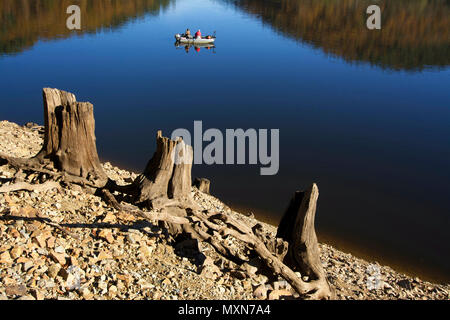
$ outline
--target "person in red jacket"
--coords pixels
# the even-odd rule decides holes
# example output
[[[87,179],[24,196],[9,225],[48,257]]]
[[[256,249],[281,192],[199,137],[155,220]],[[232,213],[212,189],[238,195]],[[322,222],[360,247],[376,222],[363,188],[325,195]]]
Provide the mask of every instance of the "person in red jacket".
[[[201,31],[199,30],[195,33],[195,37],[196,39],[199,38],[201,39],[202,37]]]

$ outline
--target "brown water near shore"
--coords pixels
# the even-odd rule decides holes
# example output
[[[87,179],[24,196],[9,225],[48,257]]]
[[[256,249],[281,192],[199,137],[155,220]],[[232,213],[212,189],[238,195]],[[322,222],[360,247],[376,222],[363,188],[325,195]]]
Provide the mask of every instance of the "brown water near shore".
[[[399,257],[396,252],[387,248],[381,251],[379,246],[372,244],[366,239],[355,239],[355,237],[350,235],[346,236],[338,233],[334,230],[327,229],[317,223],[318,218],[320,218],[320,207],[316,213],[316,234],[320,243],[328,244],[339,250],[369,262],[377,262],[381,265],[389,266],[394,270],[405,274],[411,277],[418,277],[423,280],[435,283],[447,284],[450,283],[450,276],[438,268],[434,268],[424,261],[418,261],[408,257]],[[242,205],[230,203],[214,194],[215,183],[213,178],[212,183],[212,195],[217,197],[234,211],[247,215],[253,214],[259,221],[266,223],[272,226],[277,227],[284,211],[279,212],[275,212],[268,210],[263,210]],[[112,163],[116,166],[136,173],[141,171],[136,167],[129,167],[126,163],[109,159],[101,159],[102,163],[108,161]],[[319,207],[320,205],[320,196],[319,198]],[[284,206],[287,208],[288,203]]]
[[[330,245],[343,252],[352,254],[354,256],[370,262],[378,262],[379,264],[388,266],[397,271],[412,277],[419,277],[420,279],[436,283],[446,284],[450,283],[449,275],[444,273],[440,270],[431,267],[422,263],[398,258],[398,255],[387,248],[383,252],[373,248],[362,238],[360,243],[356,243],[354,238],[336,234],[336,233],[330,230],[325,230],[316,224],[316,231],[319,242]],[[280,221],[273,217],[280,216],[271,212],[266,212],[252,208],[237,206],[230,206],[234,211],[246,214],[254,214],[257,219],[272,226],[277,227]]]

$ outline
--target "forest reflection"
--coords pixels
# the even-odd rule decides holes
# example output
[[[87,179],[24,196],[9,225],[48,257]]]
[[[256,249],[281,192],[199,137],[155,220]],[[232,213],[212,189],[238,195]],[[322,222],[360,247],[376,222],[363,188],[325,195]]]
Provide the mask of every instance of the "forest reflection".
[[[369,0],[220,0],[250,14],[283,35],[311,45],[322,50],[327,54],[340,57],[351,63],[367,62],[383,68],[418,71],[427,68],[444,68],[450,64],[450,0],[376,0],[382,11],[382,30],[367,30],[366,25],[366,8],[375,1]],[[68,37],[76,33],[66,28],[66,9],[69,5],[78,4],[82,11],[82,33],[94,33],[100,30],[117,28],[131,20],[147,14],[158,14],[176,0],[11,0],[1,0],[0,5],[0,55],[18,53],[34,45],[38,40],[42,40]]]
[[[156,14],[168,7],[172,0],[75,0],[0,0],[0,54],[15,54],[33,46],[39,40],[48,40],[58,38],[65,38],[78,33],[94,33],[101,30],[118,28],[129,21],[147,14]],[[80,6],[82,19],[82,30],[78,32],[68,30],[66,26],[67,15],[66,11],[67,7],[74,4]]]
[[[393,1],[383,0],[376,1],[364,0],[223,0],[256,17],[282,34],[321,49],[328,54],[340,57],[349,62],[368,62],[379,67],[400,70],[421,70],[425,68],[441,68],[450,65],[450,0],[397,0]],[[372,4],[378,4],[382,11],[382,30],[367,30],[366,25],[366,8]]]

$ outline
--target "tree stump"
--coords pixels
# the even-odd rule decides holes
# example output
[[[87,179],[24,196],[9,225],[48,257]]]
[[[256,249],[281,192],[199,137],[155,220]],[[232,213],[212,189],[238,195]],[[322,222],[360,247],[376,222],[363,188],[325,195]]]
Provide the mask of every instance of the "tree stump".
[[[192,181],[191,173],[192,169],[193,159],[193,148],[190,146],[185,144],[183,140],[179,138],[176,145],[175,150],[174,159],[174,170],[169,184],[168,197],[174,199],[181,199],[190,197]]]
[[[107,181],[107,176],[103,170],[97,153],[95,133],[95,123],[93,109],[93,104],[86,102],[77,102],[74,94],[57,89],[43,88],[45,131],[43,147],[36,158],[41,161],[51,161],[56,169],[74,176],[80,177],[92,183],[96,186],[100,187],[105,185]]]
[[[279,225],[276,238],[280,238],[289,243],[288,251],[284,259],[285,263],[294,270],[298,270],[304,276],[308,276],[310,281],[318,281],[323,282],[322,289],[330,291],[326,278],[326,275],[321,263],[317,238],[314,226],[316,209],[316,205],[319,193],[317,185],[313,184],[309,189],[303,192],[297,191],[294,195]]]
[[[205,178],[195,178],[194,182],[194,186],[198,188],[200,192],[207,193],[205,194],[210,194],[210,180],[209,180]]]
[[[137,178],[136,183],[137,192],[136,199],[137,203],[145,203],[149,206],[154,208],[164,204],[169,199],[173,199],[180,200],[189,198],[191,191],[191,174],[193,155],[192,147],[185,144],[183,140],[179,139],[175,141],[163,136],[161,131],[157,132],[157,149],[152,158],[147,165],[143,173]]]

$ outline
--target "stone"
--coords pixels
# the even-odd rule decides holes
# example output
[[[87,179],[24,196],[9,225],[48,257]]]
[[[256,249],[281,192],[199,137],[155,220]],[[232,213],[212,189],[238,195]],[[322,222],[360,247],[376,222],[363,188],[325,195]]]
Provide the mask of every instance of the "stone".
[[[78,273],[68,272],[66,282],[66,289],[70,291],[79,289],[81,284],[81,280],[79,275]]]
[[[41,234],[38,235],[33,238],[33,242],[34,241],[42,248],[46,248],[46,244],[45,237]]]
[[[200,275],[206,278],[211,280],[215,280],[221,276],[222,276],[222,273],[220,269],[213,263],[211,264],[206,264],[201,267],[201,270]]]
[[[11,236],[17,239],[18,237],[19,239],[21,235],[18,231],[18,230],[12,227],[8,228],[8,232],[12,235]]]
[[[65,250],[64,247],[60,246],[57,246],[54,250],[55,252],[61,254],[65,254]]]
[[[65,265],[66,263],[66,259],[65,254],[59,253],[57,253],[53,251],[50,254],[50,255],[53,260],[61,265]]]
[[[274,290],[269,293],[269,295],[268,299],[271,300],[279,300],[281,296],[282,297],[291,297],[292,295],[293,294],[289,291],[284,289],[280,290]]]
[[[258,268],[255,266],[251,265],[248,263],[244,263],[242,267],[246,273],[250,275],[251,276],[255,276],[257,271],[258,271]]]
[[[263,284],[259,286],[254,290],[253,295],[258,299],[263,300],[267,299],[267,289],[265,285]]]
[[[37,300],[43,300],[45,299],[45,295],[44,295],[43,291],[37,289],[33,289],[32,291],[31,289],[31,293],[33,297]]]
[[[118,214],[118,218],[123,221],[126,222],[135,222],[137,220],[136,217],[131,214],[125,212],[121,212]]]
[[[6,287],[6,295],[11,296],[23,296],[27,294],[27,288],[23,285],[11,285]]]
[[[152,299],[155,300],[160,300],[162,296],[163,295],[161,291],[158,290],[154,292],[152,296]]]
[[[16,262],[17,263],[25,263],[31,260],[25,257],[19,257]]]
[[[175,275],[176,274],[172,271],[171,271],[167,274],[167,278],[173,278]]]
[[[117,296],[118,290],[116,286],[113,285],[108,288],[108,294],[109,298],[113,298]]]
[[[28,207],[20,208],[18,214],[17,212],[17,216],[29,218],[35,218],[39,216],[38,211],[35,209],[31,207],[27,206]]]
[[[245,290],[250,290],[252,289],[252,285],[250,280],[248,279],[242,281],[242,285]]]
[[[82,291],[82,295],[83,299],[88,300],[92,300],[94,296],[94,294],[90,292],[89,288],[85,287]]]
[[[54,248],[55,246],[55,244],[56,238],[52,236],[50,237],[46,240],[47,244],[48,249],[49,248]]]
[[[10,254],[13,259],[17,259],[22,255],[23,251],[24,251],[22,247],[18,246],[14,247],[10,252]]]
[[[116,223],[117,221],[115,214],[114,214],[110,212],[108,212],[105,217],[102,221],[104,223]]]
[[[403,288],[407,290],[412,290],[412,286],[410,281],[405,279],[403,280],[401,280],[397,282],[398,285]]]
[[[52,264],[52,265],[48,267],[47,273],[50,278],[55,278],[57,276],[61,269],[61,265],[59,264]]]
[[[128,287],[131,283],[132,281],[132,277],[130,275],[126,274],[119,274],[118,273],[117,278],[120,280],[124,281],[126,286]]]
[[[12,260],[9,252],[6,251],[0,254],[0,263],[8,264],[12,264],[13,260]]]
[[[113,259],[113,258],[110,252],[103,250],[102,250],[97,257],[97,259],[101,261],[102,260],[106,260]]]
[[[31,301],[36,299],[32,296],[30,295],[26,295],[24,296],[23,296],[17,299],[18,300],[26,300],[26,301],[30,300]]]
[[[282,280],[278,281],[275,281],[273,284],[274,291],[275,290],[286,289],[290,289],[291,286],[290,285],[286,280]]]
[[[126,288],[123,281],[119,280],[117,282],[117,288],[119,292],[125,291]]]
[[[115,241],[113,236],[111,230],[107,229],[104,229],[98,233],[98,237],[104,239],[111,244]]]
[[[139,251],[143,256],[145,258],[150,258],[152,254],[153,248],[146,246],[148,245],[142,244],[139,249]]]
[[[32,269],[35,265],[35,263],[31,260],[26,261],[23,265],[23,271],[26,272],[27,272]]]

